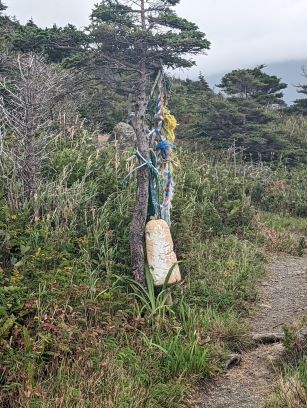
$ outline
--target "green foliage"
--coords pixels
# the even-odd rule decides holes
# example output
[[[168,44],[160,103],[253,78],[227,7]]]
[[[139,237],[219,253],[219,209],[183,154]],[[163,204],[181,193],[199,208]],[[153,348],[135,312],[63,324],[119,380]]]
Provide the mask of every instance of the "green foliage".
[[[284,328],[284,337],[283,342],[287,355],[288,361],[292,362],[296,362],[306,355],[307,349],[306,337],[305,333],[307,322],[307,315],[306,315],[297,322],[295,322],[292,326],[288,326]]]
[[[274,392],[274,393],[264,407],[269,408],[284,408],[301,407],[305,407],[307,403],[307,357],[305,356],[295,365],[290,365],[285,368],[284,376],[280,379],[279,383]]]
[[[47,28],[43,29],[38,27],[31,19],[26,25],[19,25],[11,39],[12,49],[15,51],[26,53],[32,52],[40,54],[44,54],[49,62],[58,63],[84,50],[87,46],[89,42],[88,36],[83,32],[79,30],[74,26],[70,24],[63,28],[59,27],[55,25],[51,28]]]
[[[224,76],[218,86],[224,92],[229,96],[237,97],[243,99],[252,99],[256,101],[261,105],[265,106],[282,105],[286,103],[282,100],[283,94],[281,91],[287,87],[287,84],[281,82],[281,79],[276,77],[277,76],[267,74],[262,71],[265,67],[263,64],[252,69],[244,69],[234,70]]]
[[[83,92],[83,100],[79,108],[80,115],[85,121],[88,127],[95,129],[98,129],[102,132],[107,132],[111,133],[116,124],[122,121],[126,121],[128,107],[126,98],[112,89],[106,84],[102,84],[95,80],[91,80],[86,88]]]
[[[307,218],[291,217],[284,214],[261,212],[260,217],[259,227],[265,239],[266,243],[267,249],[274,252],[282,252],[298,256],[303,256],[306,248],[307,226]]]
[[[207,161],[206,156],[197,153],[189,154],[182,152],[181,157],[182,166],[177,176],[179,181],[175,196],[173,217],[174,221],[174,230],[178,237],[190,239],[192,234],[199,233],[204,239],[216,236],[243,233],[245,228],[249,228],[252,222],[253,210],[246,192],[249,185],[248,179],[241,174],[236,174],[235,168],[231,165],[215,163]]]
[[[266,211],[277,212],[294,216],[306,217],[307,213],[307,195],[306,172],[305,167],[303,166],[296,169],[288,169],[282,166],[277,168],[277,170],[269,172],[265,178],[255,179],[255,182],[251,190],[251,198],[253,203],[259,208]]]
[[[4,12],[7,8],[7,7],[2,1],[2,0],[0,2],[0,10],[1,14],[3,10]]]
[[[6,52],[8,48],[9,49],[10,49],[11,43],[11,38],[15,31],[19,26],[19,23],[5,15],[4,13],[7,8],[7,7],[1,0],[0,2],[0,51],[2,52]],[[3,61],[0,61],[0,73],[3,69]]]
[[[39,189],[33,202],[28,202],[24,209],[10,210],[3,196],[0,209],[1,253],[0,257],[1,277],[0,305],[1,339],[1,360],[6,368],[2,378],[4,386],[0,401],[19,401],[20,405],[39,400],[40,390],[46,390],[49,404],[61,395],[69,406],[78,398],[84,402],[89,396],[89,376],[93,376],[97,405],[113,396],[120,378],[123,383],[119,386],[117,404],[136,404],[152,406],[179,406],[183,404],[184,384],[217,371],[226,349],[238,349],[246,345],[241,335],[245,330],[236,311],[255,295],[247,294],[249,286],[260,266],[253,261],[248,244],[234,237],[252,230],[251,219],[253,212],[245,192],[247,181],[239,175],[235,176],[229,164],[214,165],[203,156],[196,157],[181,151],[181,169],[178,174],[182,182],[177,184],[177,197],[175,203],[173,233],[179,258],[184,261],[181,267],[186,283],[172,289],[175,300],[172,306],[169,301],[169,289],[163,288],[157,293],[149,279],[147,292],[136,284],[121,284],[113,277],[130,274],[129,260],[129,229],[134,199],[133,182],[124,188],[121,181],[126,172],[124,159],[120,159],[112,147],[97,151],[94,138],[81,128],[77,133],[72,129],[70,134],[55,136],[49,146],[50,153],[42,164],[44,183]],[[114,347],[106,348],[106,338],[114,337]],[[69,379],[65,389],[59,384],[63,375]],[[88,368],[89,348],[97,350],[90,358],[92,366]],[[110,368],[105,372],[105,361],[110,361]],[[184,304],[176,301],[182,295],[185,299]],[[208,262],[203,266],[204,251]],[[104,378],[102,387],[97,377]],[[5,179],[0,180],[5,191]],[[248,275],[253,263],[252,275]],[[79,377],[80,366],[83,380]]]
[[[255,184],[275,172],[270,169],[244,167],[223,161],[215,162],[204,155],[179,151],[181,166],[177,171],[176,197],[174,203],[172,231],[184,281],[171,289],[155,289],[148,273],[148,291],[123,276],[129,274],[129,229],[134,199],[134,182],[124,187],[121,181],[126,172],[124,158],[119,158],[112,147],[97,150],[94,137],[82,129],[52,138],[50,153],[42,164],[44,183],[39,189],[34,201],[18,211],[9,209],[4,196],[1,201],[0,219],[1,247],[0,255],[1,289],[0,294],[1,360],[5,370],[1,375],[3,385],[0,402],[8,404],[15,400],[22,406],[30,403],[48,407],[61,397],[68,407],[77,402],[85,407],[89,400],[98,406],[103,403],[113,406],[183,407],[186,387],[197,379],[218,372],[228,351],[236,351],[250,346],[241,318],[250,303],[256,299],[255,282],[263,271],[264,257],[258,245],[254,209],[251,204],[250,193],[255,204],[261,206],[252,194]],[[5,180],[1,178],[2,190],[5,190]],[[173,305],[169,300],[169,291],[173,296]]]
[[[200,119],[200,105],[205,98],[210,98],[213,93],[210,88],[203,75],[200,73],[198,80],[193,81],[188,79],[186,81],[174,79],[170,92],[169,106],[171,111],[174,112],[178,121],[179,125],[176,131],[177,136],[182,139],[185,140],[193,135],[194,137],[194,129],[196,124]]]
[[[198,305],[202,304],[213,305],[222,311],[234,308],[241,312],[246,311],[247,302],[255,300],[256,296],[255,288],[255,283],[263,271],[264,256],[256,247],[247,241],[243,242],[230,235],[227,239],[216,239],[213,241],[202,241],[197,245],[195,241],[192,248],[189,253],[189,257],[186,262],[190,273],[187,284],[189,297],[190,301]]]
[[[171,376],[177,376],[183,373],[190,374],[197,374],[201,372],[207,375],[206,370],[208,366],[208,358],[209,350],[200,345],[197,338],[192,341],[183,343],[180,335],[175,336],[166,340],[160,342],[160,346],[159,347],[165,355],[163,363],[166,369],[170,372]]]
[[[301,322],[300,327],[290,327],[285,330],[284,344],[288,357],[292,362],[283,367],[283,371],[273,393],[268,400],[265,406],[267,408],[280,408],[305,407],[307,403],[307,367],[306,344],[303,339],[298,337],[299,331],[296,330],[306,327],[306,318]]]
[[[306,141],[305,122],[303,117],[286,114],[287,110],[281,110],[280,107],[283,103],[281,90],[286,86],[276,77],[263,73],[261,66],[251,70],[235,70],[223,77],[221,86],[225,94],[216,94],[205,85],[200,79],[195,81],[175,81],[170,98],[170,107],[179,121],[178,136],[184,140],[197,143],[198,147],[206,150],[235,148],[242,151],[242,155],[245,160],[262,161],[268,162],[281,160],[288,165],[294,166],[306,162]]]
[[[167,312],[171,313],[170,300],[171,298],[170,291],[167,285],[170,277],[173,270],[173,266],[170,270],[164,284],[157,295],[155,292],[154,282],[148,266],[146,264],[145,268],[146,288],[134,280],[130,278],[125,278],[124,282],[128,283],[132,290],[133,294],[137,301],[136,304],[136,313],[139,318],[145,315],[145,317],[155,324],[159,324],[161,321],[165,320]]]
[[[301,94],[305,97],[295,100],[294,103],[288,108],[289,113],[293,113],[298,114],[305,116],[307,115],[307,98],[304,96],[307,95],[307,85],[303,84],[297,86],[297,92]],[[306,79],[306,73],[304,70],[303,73]]]
[[[302,237],[307,236],[307,219],[305,218],[288,216],[280,213],[271,213],[261,212],[261,218],[266,224],[268,226],[279,232],[283,233],[284,232],[295,233],[302,236]]]
[[[284,328],[284,336],[283,343],[285,348],[287,364],[283,366],[281,375],[276,387],[265,405],[266,408],[280,408],[305,407],[307,403],[307,360],[306,351],[307,353],[306,330],[307,316],[303,316],[305,317],[291,326]]]
[[[273,126],[278,117],[278,112],[273,110],[269,110],[261,105],[257,100],[237,97],[226,98],[222,95],[212,94],[204,97],[199,106],[200,114],[200,119],[194,128],[194,132],[198,135],[197,140],[206,142],[216,147],[225,149],[230,147],[235,143],[236,147],[243,150],[245,158],[257,161],[261,160],[270,161],[277,158],[284,150],[287,144],[282,129]]]
[[[134,175],[129,185],[123,187],[122,180],[127,172],[126,156],[120,157],[112,146],[97,150],[96,137],[74,122],[67,127],[64,108],[61,126],[53,119],[53,129],[64,131],[49,139],[46,155],[40,164],[41,178],[35,197],[17,209],[9,198],[11,184],[3,174],[0,178],[0,380],[0,405],[42,407],[66,406],[184,408],[187,389],[197,380],[221,371],[226,354],[249,347],[246,326],[242,319],[251,303],[256,300],[255,283],[263,271],[265,262],[262,246],[267,244],[258,229],[264,225],[277,231],[301,234],[294,251],[304,251],[305,224],[301,217],[306,215],[305,170],[299,167],[289,170],[282,167],[238,163],[235,150],[233,163],[215,155],[211,157],[182,149],[178,153],[181,165],[176,171],[176,193],[174,201],[172,232],[183,278],[182,283],[171,287],[154,288],[151,276],[147,269],[147,290],[130,279],[129,229],[135,197]],[[144,18],[149,30],[144,28],[131,1],[101,1],[95,8],[88,33],[72,27],[41,29],[31,21],[24,26],[1,15],[1,47],[21,52],[33,51],[44,54],[49,62],[59,63],[66,69],[77,67],[78,75],[72,82],[79,111],[89,128],[110,131],[115,123],[126,116],[126,95],[138,79],[139,69],[146,62],[147,74],[154,76],[161,63],[169,67],[185,67],[193,64],[189,57],[209,48],[209,43],[196,25],[176,15],[172,8],[179,0],[149,2],[151,9]],[[262,73],[262,66],[251,70],[237,70],[223,77],[222,88],[229,96],[215,95],[201,74],[197,81],[175,81],[169,105],[180,121],[179,133],[182,139],[199,140],[214,148],[228,148],[234,142],[245,149],[245,156],[270,160],[272,151],[291,159],[292,166],[304,160],[305,120],[302,116],[293,117],[271,109],[271,105],[280,104],[284,86],[278,78]],[[286,337],[290,349],[296,345],[298,339],[289,332]],[[1,63],[1,73],[10,71],[5,59]],[[257,210],[270,212],[259,218]],[[284,240],[282,248],[290,248]]]
[[[161,63],[168,67],[189,67],[195,63],[184,56],[188,54],[197,54],[209,48],[210,43],[206,40],[204,35],[195,24],[177,16],[173,8],[179,1],[163,1],[157,0],[153,2],[145,1],[143,16],[140,2],[123,1],[119,2],[113,1],[103,1],[94,8],[91,18],[90,35],[94,42],[100,46],[97,48],[96,57],[114,66],[114,61],[121,62],[122,69],[140,70],[140,63],[145,64],[147,72],[151,73],[160,67]]]
[[[213,94],[209,97],[204,97],[200,105],[201,119],[195,130],[200,135],[200,139],[204,139],[220,148],[229,148],[235,141],[236,147],[244,148],[244,155],[258,161],[259,159],[267,161],[277,158],[285,150],[287,143],[282,128],[273,127],[278,118],[278,112],[272,109],[273,106],[285,104],[282,100],[283,95],[280,91],[286,87],[277,77],[266,74],[261,70],[265,67],[260,66],[253,69],[235,70],[224,76],[219,86],[226,95],[226,99],[222,94],[218,95]]]

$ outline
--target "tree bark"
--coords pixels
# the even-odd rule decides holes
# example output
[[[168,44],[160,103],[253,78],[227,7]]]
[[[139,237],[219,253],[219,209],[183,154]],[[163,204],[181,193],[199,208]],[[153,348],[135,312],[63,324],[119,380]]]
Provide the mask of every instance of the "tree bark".
[[[144,250],[144,233],[147,219],[149,190],[149,171],[148,166],[142,166],[137,173],[137,182],[136,203],[133,217],[130,229],[130,241],[132,268],[132,272],[135,279],[144,286],[146,285],[144,270],[145,259]],[[141,76],[137,93],[136,110],[136,114],[134,124],[137,140],[137,149],[144,159],[149,160],[149,140],[147,136],[145,127],[146,123],[146,82],[147,80],[145,66]],[[139,164],[144,164],[143,160],[139,157]]]
[[[145,165],[138,170],[137,175],[137,182],[136,203],[130,231],[130,241],[132,268],[134,279],[146,287],[146,283],[144,269],[145,264],[144,243],[145,228],[147,219],[149,192],[149,167]],[[136,114],[134,122],[134,126],[136,134],[138,151],[146,161],[149,159],[149,140],[146,134],[146,111],[147,107],[146,100],[146,85],[147,81],[146,58],[146,51],[143,47],[141,57],[141,73],[136,94]],[[145,0],[140,0],[140,13],[142,29],[146,31]],[[139,164],[144,164],[143,159],[139,157]]]
[[[30,199],[33,198],[36,192],[36,186],[37,166],[35,154],[35,139],[33,126],[34,120],[35,95],[31,86],[32,78],[30,77],[25,87],[25,95],[24,99],[25,105],[25,113],[24,122],[25,126],[24,145],[24,177],[24,194],[26,199]],[[21,75],[22,73],[21,67],[20,69]]]
[[[25,154],[24,161],[25,159],[24,168],[24,193],[26,199],[30,199],[34,197],[36,193],[36,186],[37,166],[35,154],[35,148],[34,144],[35,144],[34,136],[32,128],[28,133],[27,137],[25,141]]]

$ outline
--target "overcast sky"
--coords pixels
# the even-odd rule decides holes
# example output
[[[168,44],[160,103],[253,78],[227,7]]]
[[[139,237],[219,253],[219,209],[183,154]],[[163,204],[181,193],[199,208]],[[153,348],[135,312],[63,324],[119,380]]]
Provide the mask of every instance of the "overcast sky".
[[[193,72],[203,71],[205,75],[212,75],[238,68],[247,67],[263,63],[268,64],[276,62],[307,60],[307,0],[182,0],[178,8],[179,14],[198,24],[212,44],[211,49],[206,56],[198,58],[198,67]],[[33,17],[34,21],[41,26],[50,26],[55,22],[59,25],[72,23],[79,27],[87,25],[88,17],[93,5],[100,0],[3,0],[8,6],[9,15],[14,15],[23,22]]]

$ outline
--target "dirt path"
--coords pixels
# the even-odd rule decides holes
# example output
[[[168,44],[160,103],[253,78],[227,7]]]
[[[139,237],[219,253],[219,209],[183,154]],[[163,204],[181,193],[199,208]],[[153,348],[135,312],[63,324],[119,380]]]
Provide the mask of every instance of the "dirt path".
[[[283,355],[283,348],[281,343],[262,345],[255,349],[242,355],[242,363],[200,390],[199,401],[196,408],[260,408],[263,402],[270,393],[277,375],[277,367]],[[283,326],[292,323],[307,312],[307,256],[301,258],[286,256],[281,256],[273,262],[265,281],[261,283],[260,298],[260,303],[251,320],[253,335],[273,334],[281,335]]]

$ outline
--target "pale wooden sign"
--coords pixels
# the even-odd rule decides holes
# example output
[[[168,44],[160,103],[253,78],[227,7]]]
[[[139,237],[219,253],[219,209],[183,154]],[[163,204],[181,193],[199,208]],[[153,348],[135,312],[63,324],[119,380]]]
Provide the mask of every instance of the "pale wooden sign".
[[[146,234],[146,243],[147,259],[153,278],[155,286],[162,286],[164,283],[171,268],[173,268],[168,284],[171,285],[181,280],[181,276],[176,255],[174,251],[173,242],[168,224],[163,220],[152,220],[147,223],[145,232]]]

